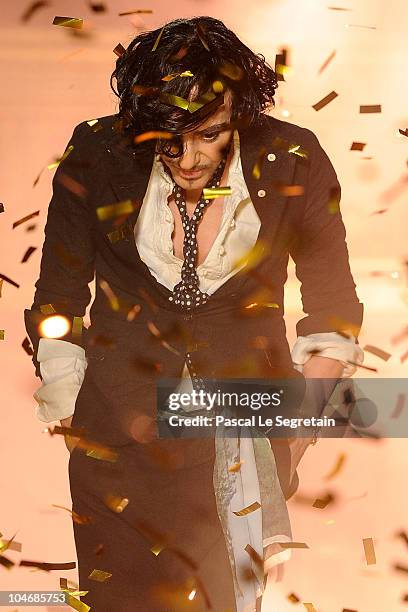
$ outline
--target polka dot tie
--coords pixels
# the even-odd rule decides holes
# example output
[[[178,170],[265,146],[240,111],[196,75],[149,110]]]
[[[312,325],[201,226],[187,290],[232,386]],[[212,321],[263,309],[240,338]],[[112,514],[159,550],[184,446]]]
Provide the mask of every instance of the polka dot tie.
[[[214,200],[206,199],[203,194],[198,202],[191,218],[188,218],[185,191],[174,182],[173,195],[180,214],[184,231],[183,253],[184,259],[181,271],[181,281],[174,288],[169,300],[178,306],[182,310],[188,312],[205,303],[211,297],[206,293],[202,292],[199,287],[199,280],[196,269],[196,263],[198,248],[196,236],[197,228],[206,208]],[[205,389],[203,379],[197,375],[191,360],[191,352],[186,352],[186,362],[192,381],[194,390]],[[227,155],[221,161],[211,179],[207,184],[205,188],[215,188],[219,187],[226,163]]]

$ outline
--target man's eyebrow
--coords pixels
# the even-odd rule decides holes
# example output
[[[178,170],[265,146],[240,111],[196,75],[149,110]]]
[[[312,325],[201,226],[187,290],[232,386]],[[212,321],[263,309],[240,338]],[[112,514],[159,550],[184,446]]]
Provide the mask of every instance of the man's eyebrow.
[[[205,129],[199,130],[198,130],[194,133],[198,134],[206,134],[210,133],[224,130],[229,129],[229,123],[227,122],[222,122],[224,123],[216,124],[212,125]]]

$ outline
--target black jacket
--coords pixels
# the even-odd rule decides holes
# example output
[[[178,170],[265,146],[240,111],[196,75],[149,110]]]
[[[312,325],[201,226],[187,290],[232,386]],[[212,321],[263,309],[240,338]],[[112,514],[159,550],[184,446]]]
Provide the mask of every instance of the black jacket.
[[[53,196],[49,206],[41,264],[33,305],[25,311],[26,327],[34,348],[33,362],[40,377],[39,365],[36,359],[39,339],[38,324],[47,315],[40,312],[40,306],[52,304],[57,312],[70,318],[83,316],[91,297],[88,285],[96,272],[96,296],[91,308],[91,326],[79,336],[69,333],[62,339],[84,345],[89,360],[83,387],[92,384],[96,386],[110,418],[138,396],[144,398],[134,410],[151,414],[153,407],[153,389],[157,377],[177,377],[181,375],[186,348],[192,352],[195,369],[202,376],[246,377],[267,377],[275,367],[277,372],[292,368],[283,315],[283,298],[289,254],[293,257],[301,284],[303,308],[306,316],[297,323],[297,335],[341,330],[353,326],[356,334],[361,325],[363,307],[358,300],[349,266],[344,227],[338,205],[340,189],[334,169],[314,134],[308,130],[265,115],[262,126],[239,129],[243,172],[250,195],[261,221],[255,256],[248,266],[225,283],[192,314],[182,314],[168,299],[170,292],[156,281],[138,255],[132,231],[146,190],[153,162],[155,141],[151,141],[141,150],[114,128],[118,116],[100,117],[97,130],[84,122],[76,126],[70,144],[74,147],[57,169],[53,182]],[[131,199],[135,210],[125,218],[98,219],[96,208]],[[264,157],[259,180],[253,171],[263,146],[267,155],[275,153],[274,162]],[[119,300],[113,305],[99,285],[105,280]],[[284,187],[289,185],[303,186],[304,194],[287,197]],[[242,306],[263,302],[275,302],[279,308]],[[101,407],[81,408],[84,421],[86,409],[96,413]],[[134,318],[128,315],[133,307]]]

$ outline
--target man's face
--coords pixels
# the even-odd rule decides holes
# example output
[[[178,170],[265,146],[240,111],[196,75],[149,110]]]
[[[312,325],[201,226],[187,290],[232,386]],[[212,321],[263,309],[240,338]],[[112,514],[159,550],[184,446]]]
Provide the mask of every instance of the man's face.
[[[186,191],[201,191],[209,181],[223,157],[223,150],[231,139],[232,130],[220,131],[230,122],[231,110],[229,100],[225,100],[225,103],[220,106],[215,113],[208,118],[206,122],[197,129],[181,135],[184,149],[183,155],[177,158],[171,158],[161,153],[160,158],[168,168],[175,182]]]

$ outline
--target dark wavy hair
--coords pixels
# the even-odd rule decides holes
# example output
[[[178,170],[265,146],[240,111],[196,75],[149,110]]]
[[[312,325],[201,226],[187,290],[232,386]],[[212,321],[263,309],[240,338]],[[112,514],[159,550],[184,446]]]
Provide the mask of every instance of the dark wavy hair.
[[[232,99],[231,123],[243,121],[246,127],[261,122],[263,112],[269,107],[274,105],[274,95],[278,84],[276,74],[261,54],[256,54],[240,41],[238,37],[219,20],[208,16],[189,19],[175,19],[159,29],[142,33],[135,37],[117,61],[110,79],[111,88],[119,98],[119,115],[122,129],[133,137],[148,131],[167,131],[177,135],[195,129],[207,120],[223,100],[225,89],[230,92]],[[186,100],[202,102],[203,106],[194,112],[179,107],[169,102],[169,94]],[[176,77],[163,82],[163,77],[182,73],[189,70],[194,76]],[[159,138],[159,144],[162,151],[165,145]],[[115,78],[118,90],[112,85]],[[179,150],[173,157],[181,155]]]

